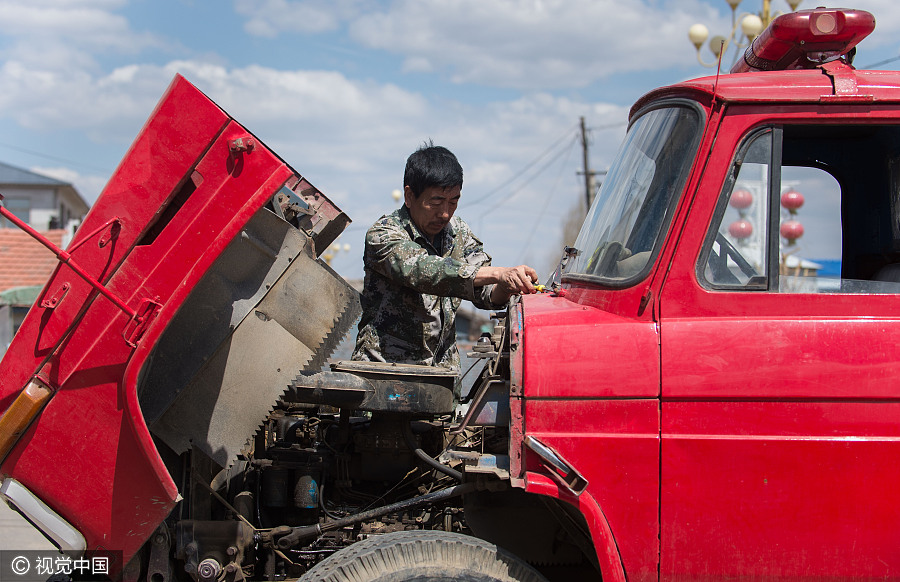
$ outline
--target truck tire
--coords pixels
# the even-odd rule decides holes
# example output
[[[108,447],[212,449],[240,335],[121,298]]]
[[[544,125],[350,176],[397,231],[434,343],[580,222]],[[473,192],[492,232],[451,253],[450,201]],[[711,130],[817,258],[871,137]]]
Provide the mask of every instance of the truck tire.
[[[539,572],[517,557],[494,545],[470,536],[440,531],[409,531],[373,536],[334,554],[321,562],[300,578],[300,582],[401,582],[418,581],[427,582],[450,581],[475,582],[548,582]]]

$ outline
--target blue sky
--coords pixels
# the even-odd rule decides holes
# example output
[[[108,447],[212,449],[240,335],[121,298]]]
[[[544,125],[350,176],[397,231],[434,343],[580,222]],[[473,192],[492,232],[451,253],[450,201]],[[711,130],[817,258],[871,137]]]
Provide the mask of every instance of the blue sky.
[[[362,240],[367,225],[396,206],[390,192],[401,187],[404,159],[427,138],[456,152],[466,170],[460,214],[471,224],[498,265],[533,264],[544,278],[561,250],[561,223],[583,196],[580,149],[576,142],[579,117],[584,116],[590,129],[591,168],[605,170],[622,136],[630,105],[650,88],[710,73],[698,64],[686,31],[695,21],[705,23],[714,34],[730,29],[731,11],[723,0],[203,0],[0,0],[0,161],[69,181],[92,203],[174,75],[179,72],[205,92],[345,210],[354,222],[340,239],[351,248],[337,254],[332,265],[347,278],[361,277]],[[858,0],[842,4],[871,11],[877,18],[876,32],[861,44],[856,62],[861,67],[900,56],[900,4],[894,0]],[[759,11],[763,0],[744,0],[738,11]],[[772,0],[773,10],[788,11],[786,0]],[[804,0],[800,9],[834,3]]]

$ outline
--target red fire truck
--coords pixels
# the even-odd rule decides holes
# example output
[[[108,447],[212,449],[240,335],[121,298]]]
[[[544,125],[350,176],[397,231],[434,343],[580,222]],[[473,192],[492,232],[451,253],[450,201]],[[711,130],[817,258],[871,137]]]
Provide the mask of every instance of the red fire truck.
[[[43,241],[61,260],[0,364],[0,494],[67,554],[113,551],[112,578],[155,581],[311,580],[775,580],[900,579],[900,462],[900,364],[900,72],[855,70],[854,46],[874,29],[874,17],[863,11],[819,8],[779,16],[731,71],[654,90],[633,105],[627,134],[575,244],[566,250],[546,293],[523,297],[495,316],[495,327],[472,348],[484,367],[470,394],[454,398],[455,375],[420,366],[325,361],[359,313],[357,293],[317,258],[350,220],[322,193],[182,77],[175,79],[67,249]]]

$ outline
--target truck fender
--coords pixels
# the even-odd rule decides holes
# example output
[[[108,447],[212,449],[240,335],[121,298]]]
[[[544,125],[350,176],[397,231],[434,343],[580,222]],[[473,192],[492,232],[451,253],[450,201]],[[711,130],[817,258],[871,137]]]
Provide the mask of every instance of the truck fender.
[[[586,491],[577,496],[571,494],[546,475],[529,471],[525,475],[525,492],[548,496],[568,503],[576,507],[584,516],[589,528],[596,552],[602,577],[605,582],[626,582],[624,569],[618,548],[606,517],[600,506],[590,493]]]

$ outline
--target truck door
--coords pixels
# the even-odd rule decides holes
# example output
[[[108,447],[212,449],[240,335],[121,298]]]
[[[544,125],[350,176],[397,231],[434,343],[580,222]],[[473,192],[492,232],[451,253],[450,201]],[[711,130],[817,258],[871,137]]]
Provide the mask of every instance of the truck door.
[[[857,125],[828,124],[827,114],[817,125],[792,121],[788,113],[781,123],[746,131],[733,157],[721,159],[724,176],[707,172],[660,297],[661,357],[661,580],[691,580],[747,577],[755,580],[900,579],[900,510],[895,489],[900,478],[900,275],[900,126],[869,119]]]

